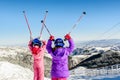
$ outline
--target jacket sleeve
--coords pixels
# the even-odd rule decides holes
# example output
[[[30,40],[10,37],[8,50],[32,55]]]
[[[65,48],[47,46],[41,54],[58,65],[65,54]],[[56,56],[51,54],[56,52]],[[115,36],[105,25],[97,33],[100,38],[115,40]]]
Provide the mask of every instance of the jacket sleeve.
[[[49,39],[47,43],[46,48],[49,54],[50,53],[52,52],[52,41]]]
[[[32,51],[32,41],[30,40],[28,44],[29,49]]]
[[[74,49],[75,45],[73,39],[72,38],[68,40],[69,46],[70,47],[67,47],[68,54],[66,55],[69,55]]]
[[[46,43],[47,45],[46,41],[42,41],[43,45],[42,46],[43,49],[46,49]]]

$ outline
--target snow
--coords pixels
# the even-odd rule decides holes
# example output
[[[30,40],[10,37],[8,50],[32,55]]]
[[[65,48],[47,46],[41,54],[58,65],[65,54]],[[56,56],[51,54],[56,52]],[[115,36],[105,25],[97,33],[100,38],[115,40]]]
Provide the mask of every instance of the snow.
[[[85,70],[86,72],[86,68],[84,67],[79,67],[70,71],[70,76],[68,80],[87,80],[83,78],[81,77],[86,75]]]
[[[0,46],[0,57],[9,57],[16,58],[14,57],[18,54],[16,53],[21,53],[19,52],[24,53],[22,52],[27,53],[28,49],[24,47],[7,47],[3,46],[5,47]]]
[[[77,68],[76,68],[70,71],[70,75],[71,74],[68,80],[102,80],[104,78],[112,78],[119,77],[120,75],[120,68],[112,69],[108,69],[108,67],[104,67],[100,69],[88,69],[84,67],[79,67]],[[116,65],[113,66],[117,66],[120,65],[120,64]],[[112,65],[111,67],[113,67]]]
[[[74,55],[75,58],[84,58],[89,57],[89,55]]]
[[[30,69],[22,67],[22,66],[17,65],[10,63],[6,61],[0,61],[0,80],[33,80],[33,73]],[[70,78],[69,76],[68,80],[88,80],[97,79],[101,79],[107,77],[115,77],[115,75],[109,75],[110,76],[106,75],[98,75],[98,73],[96,77],[96,74],[94,75],[95,70],[89,69],[87,69],[83,67],[79,67],[70,71]],[[0,47],[0,57],[14,57],[19,53],[29,53],[29,49],[24,47]],[[77,57],[84,58],[89,57],[90,55],[75,55],[74,58],[79,58]],[[103,48],[101,47],[96,47],[97,50],[104,50],[106,51],[110,49],[110,47]],[[51,55],[49,54],[45,54],[45,56],[46,56],[50,58],[51,58]],[[118,70],[117,70],[114,72],[118,71],[119,73],[117,74],[116,75],[117,76],[119,76],[120,71],[120,69]],[[95,55],[97,53],[92,53],[91,55]],[[45,78],[45,80],[50,80],[49,78]],[[100,72],[99,70],[98,72]]]
[[[33,73],[30,69],[24,68],[18,65],[13,64],[5,61],[1,61],[0,64],[0,80],[33,80]],[[51,79],[45,78],[45,80],[49,80]]]
[[[18,53],[22,53],[31,54],[29,49],[25,47],[14,47],[16,46],[12,47],[0,46],[0,57],[10,57],[14,59],[15,59],[15,57]],[[51,55],[46,52],[45,51],[45,56],[51,58],[52,58]]]
[[[111,49],[111,47],[94,47],[98,50],[102,50],[106,51]]]
[[[44,55],[49,58],[52,59],[52,56],[46,52],[45,53]]]

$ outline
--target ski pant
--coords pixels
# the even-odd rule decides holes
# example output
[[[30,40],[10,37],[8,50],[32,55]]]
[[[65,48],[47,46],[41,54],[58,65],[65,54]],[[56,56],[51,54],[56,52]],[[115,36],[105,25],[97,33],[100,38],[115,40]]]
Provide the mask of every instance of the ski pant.
[[[50,80],[67,80],[67,78],[53,78]]]
[[[42,65],[41,64],[39,60],[38,61],[34,61],[33,67],[34,69],[34,80],[44,80],[44,66]]]

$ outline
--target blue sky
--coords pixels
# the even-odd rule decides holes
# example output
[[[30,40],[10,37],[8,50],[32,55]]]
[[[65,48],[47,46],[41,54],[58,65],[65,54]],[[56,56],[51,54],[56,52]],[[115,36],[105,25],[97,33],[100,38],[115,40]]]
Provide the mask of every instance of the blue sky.
[[[80,22],[72,32],[71,35],[75,41],[82,41],[98,39],[120,39],[120,13],[120,0],[0,0],[0,45],[8,45],[23,44],[27,44],[29,40],[29,32],[22,11],[25,10],[33,35],[33,37],[38,37],[40,33],[41,25],[41,21],[44,17],[46,9],[47,11],[48,9],[48,14],[46,20],[46,24],[52,35],[53,34],[56,38],[60,37],[63,38],[65,34],[67,34],[72,28],[72,27],[76,22],[78,18],[79,18],[83,11],[85,11],[87,14],[82,18]],[[45,28],[44,29],[42,36],[42,40],[43,39],[47,40],[49,38],[49,34],[47,32]],[[110,28],[114,26],[116,27],[111,29]],[[106,32],[107,30],[107,33],[103,34],[102,33]]]

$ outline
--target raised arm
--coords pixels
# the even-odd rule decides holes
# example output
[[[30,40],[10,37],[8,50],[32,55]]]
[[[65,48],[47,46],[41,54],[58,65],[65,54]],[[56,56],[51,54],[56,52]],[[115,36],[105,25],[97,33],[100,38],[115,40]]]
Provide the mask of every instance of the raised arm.
[[[69,34],[67,34],[66,36],[65,34],[65,39],[68,40],[69,46],[68,48],[67,46],[67,52],[68,50],[69,54],[74,50],[75,45],[73,40]]]
[[[32,40],[30,40],[28,44],[29,49],[32,51]]]
[[[46,48],[49,54],[50,53],[52,52],[52,41],[54,40],[54,36],[50,36],[50,37],[47,43]]]
[[[73,39],[72,38],[68,40],[69,44],[69,47],[68,47],[70,54],[74,49],[75,45]]]
[[[47,45],[46,41],[42,41],[43,44],[42,47],[43,48],[45,49],[46,47],[46,43]]]

